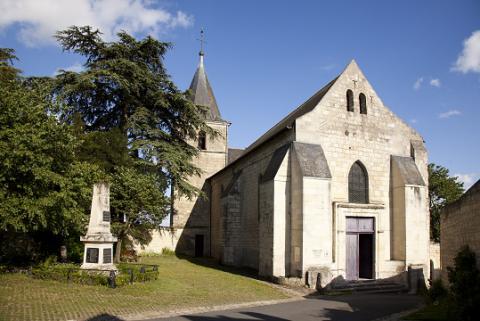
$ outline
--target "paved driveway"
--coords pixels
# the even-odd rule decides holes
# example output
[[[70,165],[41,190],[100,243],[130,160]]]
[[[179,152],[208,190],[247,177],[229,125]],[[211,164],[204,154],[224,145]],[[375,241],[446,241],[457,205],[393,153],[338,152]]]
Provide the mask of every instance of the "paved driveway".
[[[278,321],[297,320],[301,321],[320,320],[347,320],[351,321],[372,320],[417,307],[421,302],[421,297],[405,294],[353,294],[350,295],[330,297],[324,296],[313,296],[297,301],[272,305],[230,310],[211,312],[193,315],[188,315],[167,319],[178,321],[216,321],[225,320],[229,321],[252,320]]]

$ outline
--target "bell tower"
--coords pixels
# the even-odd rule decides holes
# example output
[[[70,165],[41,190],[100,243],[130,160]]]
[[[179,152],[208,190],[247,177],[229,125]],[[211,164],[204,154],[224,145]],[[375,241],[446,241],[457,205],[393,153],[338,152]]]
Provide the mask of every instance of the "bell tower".
[[[200,176],[193,176],[189,179],[189,183],[202,190],[208,198],[210,187],[205,183],[206,179],[225,167],[227,163],[228,147],[227,139],[229,122],[222,119],[213,91],[206,74],[204,63],[204,33],[202,29],[200,38],[201,48],[199,54],[199,63],[189,88],[189,98],[195,105],[206,107],[204,115],[206,124],[219,134],[214,138],[203,132],[198,132],[196,140],[189,142],[198,149],[198,156],[191,161],[203,172]],[[209,255],[210,241],[210,208],[208,199],[196,197],[189,199],[182,197],[175,197],[173,206],[174,212],[171,218],[171,226],[179,236],[176,251],[183,254],[199,256]]]

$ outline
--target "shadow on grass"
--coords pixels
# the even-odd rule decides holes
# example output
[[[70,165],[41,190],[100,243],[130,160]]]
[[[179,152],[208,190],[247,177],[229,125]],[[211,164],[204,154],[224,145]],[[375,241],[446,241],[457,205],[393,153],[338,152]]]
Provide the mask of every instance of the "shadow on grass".
[[[86,321],[124,321],[124,320],[117,317],[116,316],[105,313],[101,314],[100,314],[87,319]]]
[[[245,321],[246,319],[242,317],[241,318],[223,315],[213,316],[190,316],[182,316],[182,318],[189,320],[196,321],[216,321],[220,320],[225,321]],[[255,318],[255,320],[272,321],[289,321],[289,319],[285,319],[261,313],[253,312],[240,312],[240,314],[251,317]]]
[[[234,274],[248,277],[261,280],[267,280],[259,276],[257,270],[250,268],[245,268],[247,267],[242,268],[222,265],[216,260],[212,258],[204,257],[193,257],[186,255],[179,254],[175,254],[176,257],[183,260],[186,260],[194,264],[218,270],[225,272]]]

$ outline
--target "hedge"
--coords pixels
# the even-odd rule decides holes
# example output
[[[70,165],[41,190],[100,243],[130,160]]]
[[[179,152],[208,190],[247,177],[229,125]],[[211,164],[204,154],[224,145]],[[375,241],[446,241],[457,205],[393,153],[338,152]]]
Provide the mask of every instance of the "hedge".
[[[144,282],[158,279],[158,267],[154,265],[130,264],[118,264],[118,273],[112,274],[109,270],[81,269],[78,265],[70,264],[51,264],[49,265],[40,265],[31,269],[31,274],[34,278],[54,280],[64,282],[71,282],[90,285],[97,285],[108,286],[113,288],[137,282]]]

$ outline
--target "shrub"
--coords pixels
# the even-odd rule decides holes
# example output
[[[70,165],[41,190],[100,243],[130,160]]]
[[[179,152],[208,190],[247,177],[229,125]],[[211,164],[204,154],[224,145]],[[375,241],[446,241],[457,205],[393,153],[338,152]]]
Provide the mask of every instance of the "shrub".
[[[464,321],[476,320],[476,318],[480,313],[480,272],[477,267],[475,254],[467,245],[460,250],[454,260],[454,268],[448,267],[448,277],[450,284],[450,290],[452,298],[452,307],[450,312],[453,318]]]
[[[154,280],[157,280],[159,272],[158,270],[158,266],[154,265],[132,264],[127,264],[123,263],[118,265],[119,272],[121,272],[122,278],[126,275],[129,283],[138,282],[142,282]]]
[[[175,255],[175,252],[172,250],[168,248],[163,248],[162,251],[162,255],[167,256],[171,256]]]
[[[88,285],[93,285],[112,286],[110,278],[110,274],[108,271],[92,270],[81,270],[78,265],[72,264],[60,264],[52,263],[48,261],[31,269],[33,278],[54,280],[64,282],[71,282]],[[118,264],[118,272],[115,277],[115,286],[121,286],[136,282],[144,282],[158,279],[158,267],[153,265],[131,264]]]
[[[448,296],[448,292],[446,288],[444,287],[442,282],[441,279],[438,279],[433,281],[431,286],[428,290],[427,295],[427,302],[430,303],[438,303],[438,302],[443,300],[444,299]]]

